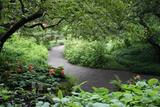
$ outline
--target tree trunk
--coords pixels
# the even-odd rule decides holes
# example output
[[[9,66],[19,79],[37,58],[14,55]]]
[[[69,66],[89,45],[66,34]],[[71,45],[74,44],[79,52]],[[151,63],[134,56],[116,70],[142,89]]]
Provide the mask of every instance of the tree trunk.
[[[8,40],[6,39],[10,38],[13,33],[14,33],[20,28],[27,23],[36,19],[42,16],[43,16],[44,10],[40,9],[37,11],[37,12],[27,17],[23,18],[16,23],[5,33],[0,36],[0,50],[2,50],[4,43]]]

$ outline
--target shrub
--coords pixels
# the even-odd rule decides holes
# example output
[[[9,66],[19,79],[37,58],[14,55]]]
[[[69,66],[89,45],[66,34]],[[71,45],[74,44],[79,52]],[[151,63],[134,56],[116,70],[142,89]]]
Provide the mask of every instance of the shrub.
[[[10,67],[13,68],[15,66],[21,65],[25,65],[27,66],[31,64],[35,66],[36,67],[44,66],[47,62],[48,55],[48,51],[45,47],[41,45],[36,45],[38,44],[34,43],[34,39],[32,39],[21,37],[16,34],[10,39],[10,40],[5,43],[3,51],[0,54],[0,69],[6,69],[6,70],[10,68]]]
[[[141,42],[137,42],[133,44],[128,45],[129,39],[127,43],[126,44],[126,39],[122,38],[107,37],[106,39],[97,41],[91,41],[80,39],[70,38],[66,40],[65,45],[65,49],[64,53],[67,60],[72,63],[95,68],[117,69],[122,70],[128,70],[141,73],[157,74],[160,75],[159,73],[160,69],[160,65],[158,62],[158,55],[155,50],[152,46],[146,43]]]
[[[104,43],[107,41],[94,41],[90,42],[86,40],[72,39],[68,39],[65,43],[65,56],[69,61],[70,62],[75,64],[79,64],[81,65],[99,68],[102,67],[103,69],[106,65],[107,67],[107,62],[111,62],[115,63],[111,55],[110,56],[111,51],[112,51],[119,47],[115,45],[110,45],[110,41],[109,44]],[[118,46],[121,47],[121,45]]]

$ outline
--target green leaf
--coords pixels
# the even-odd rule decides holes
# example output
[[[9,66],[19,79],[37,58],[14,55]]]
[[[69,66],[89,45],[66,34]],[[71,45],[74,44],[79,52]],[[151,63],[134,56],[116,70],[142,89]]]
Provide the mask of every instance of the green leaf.
[[[40,107],[50,107],[50,103],[46,102],[44,102],[44,104]]]
[[[99,103],[96,103],[92,104],[92,107],[110,107],[109,104]]]
[[[153,79],[148,80],[148,84],[151,86],[152,86],[158,83],[158,79],[153,78]]]
[[[58,98],[62,99],[63,98],[63,94],[61,90],[59,90],[58,93]]]

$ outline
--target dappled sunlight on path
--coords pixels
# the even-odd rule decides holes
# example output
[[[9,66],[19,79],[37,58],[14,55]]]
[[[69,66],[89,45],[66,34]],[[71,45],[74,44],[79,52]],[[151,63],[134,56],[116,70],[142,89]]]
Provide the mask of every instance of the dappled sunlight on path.
[[[68,75],[70,75],[76,77],[78,79],[78,83],[80,83],[86,81],[88,82],[83,86],[83,89],[87,90],[91,90],[92,87],[106,87],[110,89],[113,89],[113,87],[109,82],[114,79],[116,74],[122,81],[126,81],[130,79],[132,77],[136,75],[136,74],[130,72],[122,71],[111,70],[95,69],[91,68],[83,67],[76,65],[71,64],[65,59],[64,58],[63,54],[64,46],[56,46],[51,49],[49,53],[48,63],[55,67],[64,66],[65,73]],[[143,75],[141,75],[142,78],[145,79],[151,78],[155,76]]]

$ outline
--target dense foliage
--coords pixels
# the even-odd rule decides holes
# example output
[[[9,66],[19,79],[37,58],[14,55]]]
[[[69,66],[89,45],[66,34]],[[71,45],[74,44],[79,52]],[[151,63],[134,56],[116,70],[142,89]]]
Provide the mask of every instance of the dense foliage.
[[[38,45],[35,43],[33,42],[35,41],[34,39],[24,38],[17,35],[19,34],[14,34],[16,35],[12,38],[5,44],[4,49],[0,54],[0,67],[1,73],[3,70],[7,70],[14,69],[14,67],[23,66],[21,65],[25,66],[32,65],[36,67],[41,67],[46,65],[48,57],[48,53],[47,49],[43,46],[42,45]]]
[[[53,94],[52,93],[44,95],[43,94],[39,94],[39,96],[35,96],[35,92],[33,91],[29,93],[27,91],[21,90],[17,91],[14,93],[5,88],[1,88],[0,92],[1,100],[5,101],[8,106],[15,106],[12,102],[17,101],[17,106],[21,107],[24,106],[22,102],[27,99],[28,101],[28,97],[31,101],[32,102],[27,102],[25,103],[32,104],[36,104],[31,106],[40,107],[89,107],[159,107],[160,105],[159,101],[160,97],[159,95],[160,89],[160,84],[158,80],[156,79],[151,79],[146,81],[144,80],[133,81],[127,84],[119,83],[119,91],[110,92],[108,89],[104,88],[93,88],[94,92],[87,92],[80,89],[80,85],[73,87],[73,90],[72,95],[68,96],[63,96],[63,95],[62,91],[58,91],[57,96],[57,97]],[[22,93],[26,95],[25,99],[23,99],[22,94]],[[17,98],[17,94],[20,99],[18,104]],[[14,96],[16,98],[11,102],[8,101],[11,101]],[[5,105],[3,103],[1,106]]]
[[[39,31],[44,30],[48,28],[53,28],[59,31],[63,31],[66,37],[70,35],[75,38],[79,38],[86,39],[90,41],[97,40],[101,41],[107,37],[114,37],[118,36],[118,40],[120,37],[127,45],[127,49],[131,45],[135,48],[134,44],[140,43],[145,44],[145,48],[148,43],[152,45],[154,49],[152,55],[156,50],[158,56],[160,52],[159,39],[159,20],[159,12],[156,10],[159,10],[159,1],[157,0],[150,1],[148,0],[138,1],[140,0],[100,0],[102,1],[96,0],[86,0],[82,1],[78,0],[71,0],[63,1],[49,0],[39,1],[37,0],[29,2],[29,1],[16,0],[10,1],[4,0],[1,4],[1,12],[5,14],[1,15],[2,23],[0,26],[2,35],[0,39],[2,47],[4,42],[16,31],[24,26],[21,32],[27,28],[41,27],[43,29],[38,29]],[[38,36],[34,35],[37,39],[38,42],[44,41],[48,38],[47,34],[45,36],[47,37],[41,37],[45,34],[39,32]],[[5,26],[8,25],[11,30],[6,30],[9,28]],[[52,30],[48,32],[53,34]],[[46,43],[48,46],[48,40]],[[96,58],[95,60],[92,62],[96,62]],[[101,63],[104,63],[103,59]],[[150,49],[150,46],[147,48]],[[49,33],[46,31],[45,33]]]
[[[108,38],[104,40],[98,41],[91,41],[76,39],[68,39],[65,43],[65,56],[68,60],[70,62],[74,64],[78,64],[95,68],[117,69],[122,70],[127,70],[135,72],[152,74],[156,74],[159,75],[160,67],[159,68],[160,64],[158,62],[158,55],[155,50],[154,50],[150,44],[143,44],[138,42],[134,45],[131,45],[127,43],[126,44],[124,39],[119,38],[115,37],[117,38]]]
[[[55,103],[56,107],[159,107],[160,105],[159,101],[160,97],[159,95],[160,89],[159,83],[157,79],[151,79],[147,81],[138,81],[134,83],[130,84],[121,84],[120,89],[121,87],[121,91],[111,92],[108,91],[110,90],[103,88],[93,88],[94,90],[95,91],[91,93],[83,91],[79,92],[80,93],[74,92],[72,96],[68,96],[63,98],[53,98],[53,100],[56,104]]]
[[[159,25],[160,25],[159,20],[160,13],[156,10],[159,10],[159,6],[158,6],[160,2],[157,0],[142,0],[144,1],[136,0],[108,0],[104,3],[100,5],[101,8],[105,7],[104,9],[105,11],[98,12],[98,8],[94,10],[95,9],[89,8],[94,13],[95,11],[99,13],[97,14],[92,14],[92,18],[97,15],[96,19],[99,21],[102,21],[98,18],[101,17],[101,12],[106,13],[105,20],[99,24],[103,28],[105,28],[105,32],[98,32],[102,30],[95,31],[97,25],[91,25],[95,27],[94,28],[89,27],[90,23],[93,24],[94,21],[89,21],[84,28],[82,32],[85,31],[84,35],[86,36],[81,35],[81,31],[76,34],[72,32],[70,34],[70,38],[66,41],[65,48],[65,55],[69,62],[86,66],[93,67],[112,69],[121,69],[130,70],[136,72],[141,72],[159,74],[160,66],[159,68],[160,50],[160,41],[159,30],[160,32]],[[101,2],[95,1],[90,4],[97,4]],[[87,31],[85,30],[87,25]],[[91,31],[93,33],[87,33]],[[84,24],[80,24],[79,26]],[[93,30],[88,29],[90,28]],[[88,5],[89,7],[89,2]]]
[[[11,35],[23,26],[27,28],[33,28],[39,25],[42,29],[60,27],[60,28],[64,28],[65,26],[65,33],[74,35],[75,36],[82,36],[88,38],[90,38],[90,35],[94,35],[91,38],[96,38],[100,36],[98,35],[106,36],[109,32],[113,32],[120,27],[121,23],[121,22],[128,17],[123,14],[128,14],[128,8],[127,10],[128,4],[119,0],[114,0],[108,1],[104,0],[98,1],[96,0],[91,2],[91,1],[68,0],[67,1],[59,0],[61,1],[53,0],[41,0],[43,1],[36,0],[32,1],[12,0],[10,1],[6,0],[2,0],[4,1],[1,1],[0,10],[2,14],[1,15],[1,25],[0,23],[1,39],[0,37],[1,44],[0,46],[2,47],[4,43]],[[107,15],[108,17],[106,21],[106,13],[110,13]],[[110,17],[111,15],[115,16],[111,18]],[[110,30],[108,31],[104,30],[106,29]],[[118,16],[117,18],[117,14],[119,14]],[[118,12],[121,11],[123,12]],[[99,19],[98,21],[96,20]]]
[[[24,28],[22,29],[17,33],[21,36],[26,37],[32,38],[36,39],[33,41],[38,44],[43,45],[47,48],[49,49],[57,45],[62,45],[64,41],[64,37],[63,33],[56,31],[52,29],[48,29],[44,30],[39,28],[27,29]]]
[[[58,107],[156,107],[160,106],[159,99],[160,101],[160,84],[157,79],[153,79],[146,81],[138,81],[126,84],[117,83],[120,90],[115,92],[111,92],[107,89],[103,88],[98,89],[96,87],[92,93],[83,91],[79,86],[74,86],[72,95],[66,96],[70,93],[73,83],[67,79],[64,74],[64,70],[62,67],[56,68],[48,66],[46,62],[48,53],[45,46],[50,47],[58,43],[57,39],[61,34],[64,34],[66,39],[65,48],[65,55],[68,60],[73,63],[93,67],[112,69],[121,69],[130,70],[136,72],[154,73],[159,75],[160,69],[160,35],[159,23],[160,17],[160,0],[0,0],[0,106],[5,107],[31,107],[51,107],[49,106]],[[14,34],[16,32],[19,34]]]
[[[23,37],[16,33],[10,40],[5,43],[3,51],[0,54],[0,104],[5,104],[0,106],[5,106],[3,105],[7,106],[7,107],[12,105],[15,107],[24,107],[35,106],[36,102],[36,99],[40,98],[49,93],[57,93],[57,91],[61,89],[64,94],[69,94],[72,86],[73,86],[74,82],[70,81],[70,79],[69,78],[65,76],[63,67],[56,68],[52,67],[47,64],[48,55],[48,51],[45,46],[36,44],[36,39],[27,37]]]
[[[88,39],[102,39],[108,36],[117,36],[126,35],[128,40],[128,36],[133,37],[132,39],[136,38],[140,38],[140,40],[146,40],[159,32],[159,27],[158,29],[159,23],[159,0],[142,0],[144,1],[136,0],[100,0],[102,1],[96,0],[86,0],[82,1],[78,0],[66,0],[68,1],[62,0],[59,1],[55,0],[41,0],[43,1],[36,0],[32,1],[12,0],[10,1],[6,0],[2,0],[0,6],[1,16],[1,20],[0,29],[2,35],[0,39],[2,45],[12,34],[25,25],[25,28],[29,28],[40,27],[43,29],[52,28],[64,31],[67,35],[71,35],[75,37],[80,37]],[[151,44],[157,47],[155,39]],[[154,36],[156,40],[158,36]]]
[[[30,65],[29,68],[22,71],[16,71],[18,72],[11,71],[13,72],[7,72],[1,73],[0,80],[0,88],[1,86],[0,93],[0,104],[3,104],[0,106],[4,106],[10,107],[8,106],[15,107],[24,107],[35,106],[36,102],[40,99],[44,99],[44,101],[49,101],[49,99],[44,97],[45,95],[47,98],[47,94],[54,94],[58,92],[58,90],[62,90],[62,91],[65,95],[70,94],[71,89],[69,88],[73,86],[73,83],[64,75],[64,71],[62,67],[56,68],[51,67],[44,69],[32,69]]]

